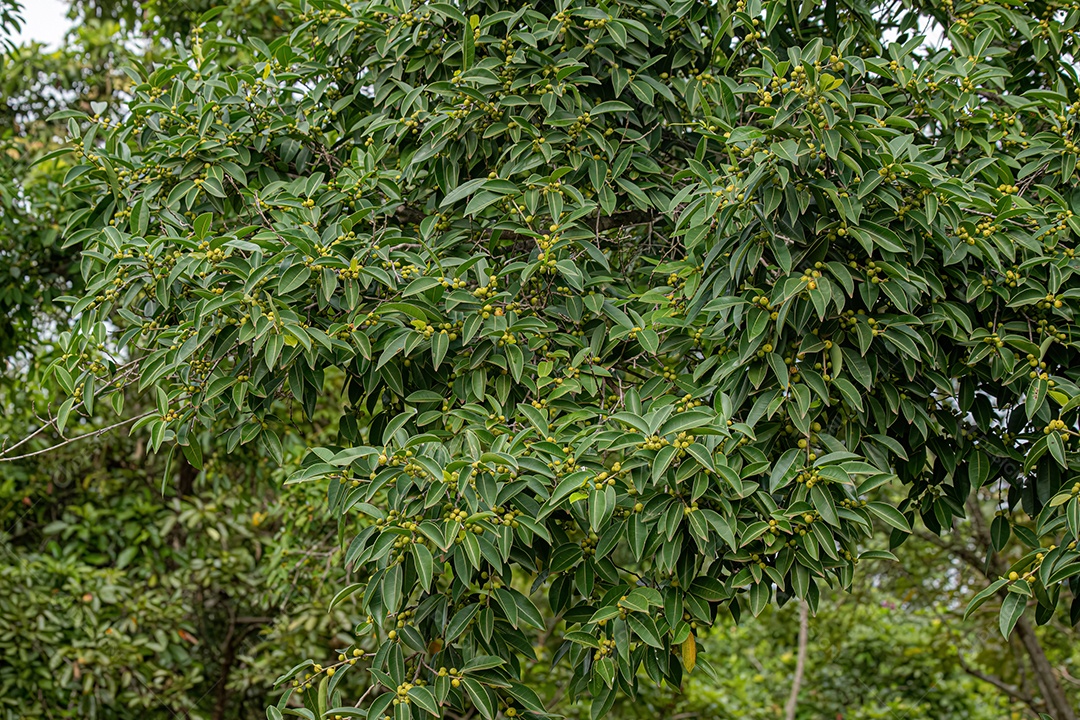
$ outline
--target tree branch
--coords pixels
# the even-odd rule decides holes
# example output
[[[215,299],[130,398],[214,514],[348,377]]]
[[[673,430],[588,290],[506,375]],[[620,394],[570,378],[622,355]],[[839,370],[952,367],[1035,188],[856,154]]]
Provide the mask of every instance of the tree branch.
[[[5,457],[3,455],[6,451],[0,452],[0,463],[5,462],[12,462],[44,454],[55,450],[83,439],[100,436],[112,430],[123,426],[153,414],[156,411],[150,411],[141,415],[135,416],[83,435],[77,436],[43,449],[17,456]]]
[[[798,697],[803,679],[808,645],[808,606],[805,600],[799,600],[799,617],[798,644],[796,666],[790,694],[785,707],[785,720],[795,720]]]
[[[996,676],[981,671],[968,665],[962,653],[958,649],[957,654],[961,667],[966,673],[991,685],[1013,698],[1021,701],[1035,712],[1039,713],[1040,703],[1036,699],[1018,687],[1007,683]]]

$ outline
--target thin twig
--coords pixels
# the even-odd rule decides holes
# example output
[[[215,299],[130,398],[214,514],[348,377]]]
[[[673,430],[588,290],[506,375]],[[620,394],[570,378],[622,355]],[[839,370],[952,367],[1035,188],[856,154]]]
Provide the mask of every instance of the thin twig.
[[[88,438],[100,436],[112,430],[146,417],[157,411],[151,411],[141,415],[130,418],[124,420],[86,434],[71,438],[59,443],[43,449],[17,456],[7,457],[0,456],[0,462],[12,462],[36,456],[50,452],[80,440]]]

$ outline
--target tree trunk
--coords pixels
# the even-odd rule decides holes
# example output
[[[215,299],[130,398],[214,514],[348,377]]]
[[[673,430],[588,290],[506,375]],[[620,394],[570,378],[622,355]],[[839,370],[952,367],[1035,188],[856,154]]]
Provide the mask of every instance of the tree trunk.
[[[227,686],[236,654],[235,618],[231,618],[222,653],[221,667],[217,684],[214,710],[212,716],[213,720],[224,720],[228,701],[228,691]]]
[[[1026,617],[1020,616],[1015,629],[1032,664],[1035,678],[1046,706],[1055,720],[1077,720],[1076,713],[1070,705],[1055,670],[1045,655],[1034,629]],[[989,530],[977,500],[970,497],[967,506],[975,528],[974,537],[976,544],[986,555],[987,569],[980,569],[977,564],[972,565],[991,581],[1005,574],[1007,567],[1002,558],[992,551]],[[1008,594],[1003,587],[998,593],[1003,599]]]
[[[176,462],[179,466],[177,490],[177,495],[183,499],[192,495],[194,491],[194,483],[199,471],[194,468],[180,452]]]
[[[1030,623],[1025,617],[1021,617],[1016,626],[1016,631],[1027,652],[1033,664],[1036,677],[1042,689],[1047,706],[1055,720],[1076,720],[1076,715],[1067,698],[1058,679],[1054,668],[1048,660]]]
[[[799,618],[798,645],[795,671],[791,691],[785,707],[785,720],[795,720],[798,696],[804,676],[808,642],[808,604],[803,600],[799,601]]]

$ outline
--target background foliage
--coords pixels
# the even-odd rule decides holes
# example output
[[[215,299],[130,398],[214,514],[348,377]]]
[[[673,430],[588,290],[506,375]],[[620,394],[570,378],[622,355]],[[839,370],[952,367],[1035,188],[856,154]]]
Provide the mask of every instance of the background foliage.
[[[10,357],[4,477],[14,563],[3,566],[14,602],[2,610],[19,662],[0,678],[9,688],[37,688],[34,708],[122,715],[137,706],[198,715],[260,712],[270,679],[302,656],[270,715],[452,715],[691,713],[775,718],[791,681],[791,599],[816,610],[801,714],[1001,717],[977,701],[991,687],[1007,711],[1073,718],[1071,626],[1078,618],[1080,502],[1074,478],[1077,395],[1072,338],[1076,79],[1069,64],[1077,12],[1072,6],[623,3],[381,5],[299,1],[275,6],[234,2],[216,8],[74,2],[83,26],[69,51],[15,50],[5,59],[6,147],[2,250],[12,269],[1,336]],[[80,433],[97,439],[19,458]],[[890,550],[918,559],[897,579]],[[130,441],[103,432],[116,423],[132,429]]]

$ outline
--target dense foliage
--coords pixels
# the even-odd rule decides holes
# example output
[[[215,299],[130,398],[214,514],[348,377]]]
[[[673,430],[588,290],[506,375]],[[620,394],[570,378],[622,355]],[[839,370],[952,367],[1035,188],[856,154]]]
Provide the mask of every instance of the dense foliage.
[[[312,513],[314,497],[274,497],[264,464],[217,461],[204,479],[161,498],[161,461],[148,463],[142,443],[115,439],[4,471],[0,491],[3,562],[0,566],[0,687],[4,688],[0,717],[174,718],[179,714],[210,718],[262,716],[273,680],[297,654],[322,654],[328,646],[347,639],[351,626],[346,608],[326,613],[336,587],[306,580],[311,568],[321,567],[335,551],[324,517]]]
[[[311,567],[335,566],[334,524],[315,508],[321,493],[309,485],[283,494],[277,489],[288,470],[247,452],[227,456],[210,442],[202,473],[176,462],[164,483],[165,457],[147,454],[145,437],[99,431],[114,423],[98,414],[70,423],[59,439],[43,420],[56,411],[58,387],[43,378],[43,371],[56,356],[56,330],[70,320],[53,298],[82,287],[78,264],[58,240],[68,210],[61,185],[69,167],[61,161],[34,162],[63,142],[64,127],[45,119],[58,109],[114,100],[131,84],[119,69],[135,52],[146,62],[162,49],[156,43],[122,44],[116,22],[84,19],[60,51],[27,44],[0,55],[0,112],[4,119],[0,145],[0,363],[0,556],[0,718],[260,717],[276,676],[298,656],[319,655],[351,630],[348,605],[326,612],[342,572],[313,583],[307,576]],[[300,430],[311,440],[336,418],[323,416]],[[0,2],[0,31],[11,26],[12,5]],[[288,457],[296,459],[304,446],[294,439]],[[131,394],[129,409],[143,401]]]
[[[548,641],[557,649],[542,661],[571,668],[568,696],[591,695],[594,720],[648,679],[678,688],[688,672],[721,673],[697,643],[712,627],[796,598],[817,611],[823,590],[850,587],[867,561],[889,559],[874,530],[890,531],[893,550],[915,530],[937,539],[996,496],[992,526],[975,528],[976,563],[989,577],[969,611],[997,597],[1003,636],[1016,629],[1040,679],[1043,708],[1060,720],[1074,717],[1024,613],[1043,623],[1080,620],[1077,348],[1070,323],[1077,300],[1073,128],[1080,109],[1072,57],[1079,11],[1070,6],[947,2],[920,5],[654,2],[380,3],[294,0],[280,9],[283,33],[244,38],[225,17],[245,17],[246,3],[204,14],[168,53],[132,60],[125,93],[52,115],[67,126],[71,145],[43,155],[40,166],[63,170],[62,246],[79,250],[82,282],[67,299],[73,320],[48,375],[64,392],[54,429],[116,413],[175,462],[201,469],[213,450],[247,451],[286,466],[291,434],[321,411],[333,413],[335,436],[303,435],[312,450],[288,482],[325,489],[352,578],[334,598],[363,610],[337,661],[298,665],[271,714],[406,716],[466,713],[543,716],[545,709],[528,675]],[[358,662],[372,675],[367,694],[353,699],[339,683]]]

